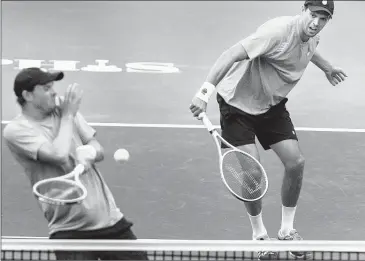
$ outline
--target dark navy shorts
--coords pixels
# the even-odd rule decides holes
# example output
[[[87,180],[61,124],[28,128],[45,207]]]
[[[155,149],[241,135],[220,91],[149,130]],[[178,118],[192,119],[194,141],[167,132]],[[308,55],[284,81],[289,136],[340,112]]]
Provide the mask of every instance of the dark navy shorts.
[[[138,239],[131,229],[133,223],[123,217],[122,219],[113,226],[106,228],[96,230],[88,231],[61,231],[50,235],[50,239],[90,239],[101,240],[106,239],[129,240],[133,240]],[[143,251],[109,251],[111,250],[103,251],[69,251],[55,251],[56,259],[59,260],[148,260],[147,252]]]
[[[250,144],[255,144],[255,136],[257,138],[264,149],[266,150],[270,149],[270,146],[281,141],[292,139],[298,140],[294,126],[285,105],[288,100],[287,98],[283,99],[280,103],[272,107],[265,113],[258,115],[252,115],[244,112],[234,107],[227,104],[222,97],[218,93],[217,98],[220,110],[220,122],[222,133],[222,137],[234,146],[238,146]],[[222,143],[221,147],[226,148],[227,146]]]

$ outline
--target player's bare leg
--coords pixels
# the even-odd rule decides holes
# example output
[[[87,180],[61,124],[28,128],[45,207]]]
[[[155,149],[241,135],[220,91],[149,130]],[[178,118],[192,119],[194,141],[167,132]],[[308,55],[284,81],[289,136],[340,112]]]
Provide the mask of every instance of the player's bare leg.
[[[253,202],[244,202],[247,211],[252,228],[252,236],[253,240],[271,240],[264,225],[262,215],[262,200],[258,200]],[[247,144],[249,145],[238,146],[237,148],[250,154],[259,161],[260,161],[259,153],[257,148],[255,144]],[[258,256],[259,260],[272,260],[277,257],[277,253],[273,252],[264,251],[262,252],[258,252]],[[223,149],[224,153],[227,149]]]
[[[250,219],[253,231],[253,238],[268,234],[267,233],[267,231],[263,223],[261,214],[262,212],[262,204],[261,200],[257,200],[259,201],[250,202],[246,202],[244,203]],[[238,146],[237,148],[242,150],[248,153],[254,157],[258,160],[260,160],[259,155],[257,148],[255,144],[247,144],[249,145]],[[227,149],[223,149],[223,152],[227,151]]]
[[[282,202],[282,216],[281,227],[278,233],[278,238],[281,240],[302,240],[302,238],[294,228],[294,222],[296,209],[302,186],[303,176],[305,161],[297,140],[285,140],[271,146],[282,162],[285,168],[281,192]],[[300,258],[304,257],[308,254],[304,252],[290,252],[296,257]]]

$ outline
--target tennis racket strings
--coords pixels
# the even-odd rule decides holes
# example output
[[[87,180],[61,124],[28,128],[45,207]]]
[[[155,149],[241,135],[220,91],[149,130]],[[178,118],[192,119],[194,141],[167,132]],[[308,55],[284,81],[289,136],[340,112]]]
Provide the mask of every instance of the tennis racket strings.
[[[37,185],[37,191],[42,197],[39,198],[39,200],[44,202],[48,202],[52,201],[52,204],[57,204],[57,200],[62,200],[62,201],[66,200],[69,201],[76,200],[82,197],[84,193],[84,191],[78,186],[73,182],[68,180],[51,180],[45,183]],[[50,200],[46,199],[49,198]]]
[[[234,193],[238,195],[244,199],[251,200],[255,200],[261,197],[265,192],[267,186],[267,182],[266,175],[263,175],[263,171],[254,160],[243,153],[238,151],[232,150],[227,152],[226,152],[222,160],[222,173],[228,186],[232,189]]]

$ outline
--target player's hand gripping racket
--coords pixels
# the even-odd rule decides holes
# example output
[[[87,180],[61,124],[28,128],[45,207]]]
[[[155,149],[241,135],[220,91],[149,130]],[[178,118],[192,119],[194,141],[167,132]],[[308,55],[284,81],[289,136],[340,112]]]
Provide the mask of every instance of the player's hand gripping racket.
[[[259,200],[266,194],[268,187],[268,181],[266,173],[259,161],[249,154],[233,146],[222,137],[214,127],[204,112],[199,115],[200,118],[212,136],[217,146],[219,154],[219,160],[220,172],[223,182],[230,192],[238,199],[245,202],[250,202]],[[221,142],[225,143],[229,148],[222,154]]]
[[[84,173],[85,169],[84,165],[80,164],[74,168],[74,170],[67,174],[59,177],[51,178],[42,180],[33,185],[33,194],[37,197],[39,201],[50,204],[57,205],[64,205],[75,204],[79,203],[85,199],[87,195],[87,191],[85,187],[80,180],[80,175]]]

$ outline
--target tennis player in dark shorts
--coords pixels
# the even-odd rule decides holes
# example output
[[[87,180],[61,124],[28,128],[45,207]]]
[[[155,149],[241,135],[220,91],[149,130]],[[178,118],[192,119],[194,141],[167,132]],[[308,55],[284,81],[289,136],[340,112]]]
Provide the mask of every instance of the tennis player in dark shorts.
[[[84,239],[91,240],[89,239],[98,240],[133,240],[138,239],[131,229],[133,223],[124,217],[114,225],[110,227],[97,230],[87,231],[65,231],[57,232],[51,235],[49,239]],[[127,260],[148,260],[147,252],[143,251],[55,251],[56,256],[58,260]]]
[[[58,98],[54,85],[65,77],[63,72],[48,72],[39,68],[25,68],[18,73],[14,81],[14,92],[22,112],[7,124],[3,132],[4,140],[15,159],[22,167],[32,187],[38,181],[67,174],[75,168],[77,164],[83,164],[87,168],[81,179],[89,195],[80,204],[70,205],[53,205],[37,201],[39,207],[47,222],[50,239],[136,239],[131,230],[132,223],[126,220],[124,214],[119,208],[110,189],[96,163],[104,160],[104,147],[99,143],[96,130],[91,127],[79,111],[79,106],[81,102],[82,92],[77,84],[71,84],[67,89],[63,99]],[[58,260],[97,260],[98,258],[107,259],[147,260],[147,255],[143,253],[131,253],[125,252],[115,253],[77,252],[55,253]],[[77,152],[77,148],[83,148],[94,151],[94,158],[88,158]]]
[[[214,92],[217,91],[220,110],[222,135],[227,141],[260,160],[259,152],[254,138],[257,138],[265,150],[272,149],[281,161],[285,169],[281,190],[282,216],[281,225],[276,238],[282,240],[299,240],[303,239],[294,227],[294,219],[302,184],[305,162],[291,118],[286,108],[287,96],[300,80],[310,62],[317,66],[324,74],[330,83],[334,86],[345,80],[346,75],[341,68],[334,66],[322,57],[317,48],[320,41],[319,33],[333,17],[334,11],[334,1],[306,0],[299,15],[291,16],[283,16],[270,19],[258,27],[256,31],[241,40],[223,52],[215,62],[208,74],[204,83],[194,96],[190,105],[190,109],[194,116],[198,118],[200,113],[206,111],[208,102]],[[254,202],[244,202],[252,228],[252,240],[271,240],[262,219],[262,199]],[[278,254],[270,251],[258,252],[259,259],[275,260]],[[303,258],[307,257],[308,252],[289,252],[296,258]]]

